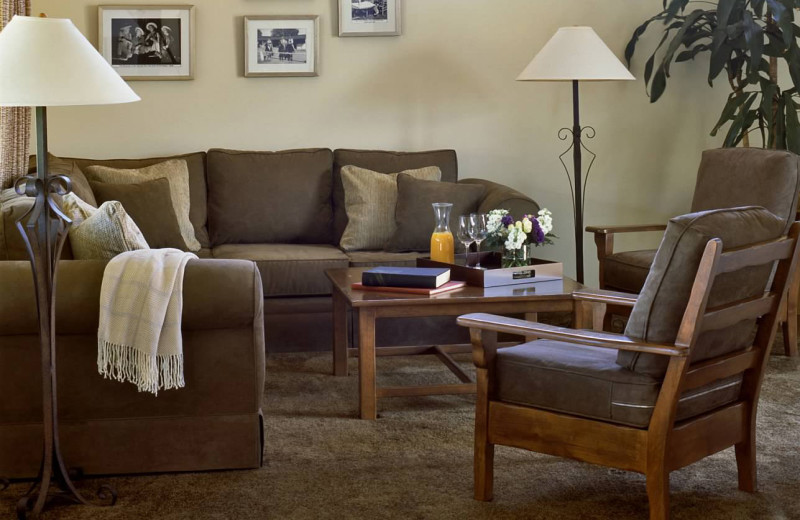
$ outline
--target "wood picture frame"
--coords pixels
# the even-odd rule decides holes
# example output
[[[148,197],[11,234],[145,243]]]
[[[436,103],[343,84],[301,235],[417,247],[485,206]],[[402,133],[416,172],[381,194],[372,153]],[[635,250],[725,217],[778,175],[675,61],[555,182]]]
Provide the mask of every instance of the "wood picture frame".
[[[339,0],[339,28],[338,33],[340,37],[351,36],[401,36],[401,0]]]
[[[272,77],[319,76],[319,15],[290,15],[286,16],[270,15],[268,16],[244,16],[244,57],[245,61],[244,72],[245,77]]]
[[[98,7],[98,51],[125,80],[190,80],[194,78],[195,60],[195,7],[191,5],[102,5]]]

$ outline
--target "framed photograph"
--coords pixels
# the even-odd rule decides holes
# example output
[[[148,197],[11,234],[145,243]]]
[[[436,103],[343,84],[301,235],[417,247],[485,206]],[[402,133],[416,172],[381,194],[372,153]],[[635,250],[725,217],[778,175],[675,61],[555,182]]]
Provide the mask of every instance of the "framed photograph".
[[[401,0],[339,0],[339,36],[395,36],[401,34],[401,11],[400,6]]]
[[[186,80],[193,79],[194,69],[194,5],[104,5],[99,7],[99,36],[98,49],[101,54],[125,80]]]
[[[245,77],[317,76],[319,58],[318,15],[299,15],[295,16],[244,16],[245,62]]]

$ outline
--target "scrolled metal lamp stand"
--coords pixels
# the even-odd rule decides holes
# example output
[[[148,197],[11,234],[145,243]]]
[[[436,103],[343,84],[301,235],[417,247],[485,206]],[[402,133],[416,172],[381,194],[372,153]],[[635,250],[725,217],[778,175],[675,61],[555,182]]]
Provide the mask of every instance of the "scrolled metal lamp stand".
[[[563,141],[571,138],[571,145],[558,157],[565,170],[570,185],[574,214],[574,226],[576,249],[576,278],[579,283],[584,283],[583,240],[583,229],[584,217],[583,210],[585,203],[585,188],[589,174],[596,158],[596,154],[587,148],[582,140],[584,132],[586,139],[593,139],[596,134],[595,129],[589,126],[581,127],[580,122],[579,97],[579,83],[576,79],[573,83],[573,128],[561,128],[558,133],[558,138]],[[572,150],[573,160],[573,170],[572,176],[563,158]],[[582,154],[583,150],[592,156],[584,175],[582,165]]]
[[[37,175],[20,178],[15,185],[16,193],[34,198],[34,206],[15,223],[25,242],[31,262],[40,328],[40,338],[43,399],[43,425],[44,441],[42,462],[39,475],[29,491],[17,504],[18,519],[39,518],[49,498],[62,498],[78,504],[92,505],[75,487],[66,469],[61,453],[59,443],[55,348],[55,299],[56,269],[71,221],[60,209],[53,195],[65,195],[71,191],[71,183],[67,177],[58,175],[48,176],[46,112],[45,107],[36,107],[37,133]],[[101,486],[96,494],[98,499],[112,505],[116,502],[117,494],[110,486]]]

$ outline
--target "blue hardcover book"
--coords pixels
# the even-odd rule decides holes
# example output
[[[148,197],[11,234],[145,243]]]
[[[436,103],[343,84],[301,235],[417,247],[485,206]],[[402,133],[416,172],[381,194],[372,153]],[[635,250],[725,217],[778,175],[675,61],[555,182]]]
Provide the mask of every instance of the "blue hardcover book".
[[[450,280],[450,268],[444,268],[394,267],[376,267],[362,273],[362,285],[367,286],[401,287],[424,288],[437,288],[446,283]]]

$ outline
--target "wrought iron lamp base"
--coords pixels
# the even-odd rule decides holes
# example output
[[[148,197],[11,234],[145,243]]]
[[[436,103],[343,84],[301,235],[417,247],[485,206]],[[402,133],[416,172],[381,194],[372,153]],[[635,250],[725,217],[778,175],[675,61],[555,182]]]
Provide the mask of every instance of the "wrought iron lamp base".
[[[31,263],[39,319],[42,377],[43,430],[44,438],[42,465],[38,477],[26,495],[17,504],[18,519],[38,518],[46,505],[53,498],[66,499],[76,504],[93,505],[77,491],[66,469],[59,446],[55,327],[55,294],[57,266],[71,221],[61,210],[53,195],[65,195],[71,191],[71,182],[66,176],[48,175],[46,107],[36,107],[37,138],[37,174],[19,179],[15,185],[16,193],[34,198],[33,207],[15,223],[25,242]],[[112,506],[116,501],[116,492],[108,486],[101,486],[96,497]]]

